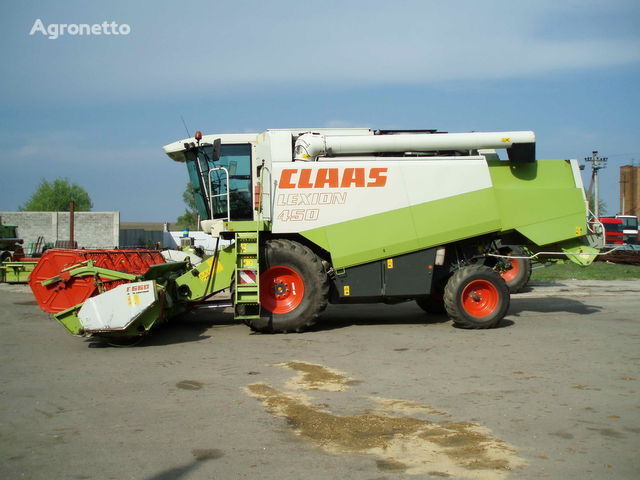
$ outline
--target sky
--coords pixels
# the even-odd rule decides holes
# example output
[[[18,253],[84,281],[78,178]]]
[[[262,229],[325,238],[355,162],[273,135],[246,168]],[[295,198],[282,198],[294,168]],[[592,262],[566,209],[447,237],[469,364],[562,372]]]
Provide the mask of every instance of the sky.
[[[95,211],[121,211],[121,221],[173,222],[185,211],[182,196],[187,180],[186,167],[165,157],[160,147],[187,136],[183,119],[189,132],[220,133],[260,132],[270,128],[325,127],[367,127],[377,129],[437,129],[449,132],[535,130],[538,158],[576,158],[582,161],[595,149],[609,160],[600,174],[600,190],[609,215],[619,210],[619,166],[640,162],[640,2],[636,0],[565,0],[522,2],[499,0],[331,1],[113,1],[109,2],[2,0],[0,8],[0,211],[13,211],[26,202],[42,180],[66,178],[83,186],[92,198]],[[109,24],[100,35],[46,35],[36,27],[38,19],[50,34],[57,24]],[[590,171],[589,164],[582,175],[588,186]]]

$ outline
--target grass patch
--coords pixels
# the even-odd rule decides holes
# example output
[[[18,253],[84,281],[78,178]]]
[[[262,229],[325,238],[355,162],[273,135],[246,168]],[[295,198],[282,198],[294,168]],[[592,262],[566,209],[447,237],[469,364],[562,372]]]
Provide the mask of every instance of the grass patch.
[[[584,268],[572,263],[562,264],[557,264],[544,268],[539,268],[532,271],[531,281],[550,281],[574,279],[581,280],[627,280],[640,279],[640,266],[636,265],[615,264],[611,264],[603,262],[595,262],[591,265]]]

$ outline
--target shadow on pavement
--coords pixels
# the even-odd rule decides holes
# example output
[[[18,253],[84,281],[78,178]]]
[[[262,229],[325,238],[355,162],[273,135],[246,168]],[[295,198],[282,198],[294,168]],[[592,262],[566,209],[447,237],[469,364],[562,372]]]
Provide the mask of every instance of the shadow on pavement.
[[[593,305],[589,305],[577,300],[565,297],[522,298],[512,297],[508,315],[513,315],[518,316],[523,312],[557,313],[565,312],[579,314],[591,314],[600,312],[602,307]]]
[[[397,305],[372,304],[360,305],[340,305],[339,310],[331,307],[321,315],[318,323],[308,331],[324,331],[356,326],[393,325],[424,325],[450,323],[451,319],[445,314],[427,314],[411,303]],[[509,327],[515,323],[510,320],[504,319],[494,328],[500,328]]]
[[[238,321],[234,320],[232,315],[218,310],[211,310],[199,308],[173,318],[169,322],[154,329],[146,336],[136,341],[124,342],[120,345],[113,343],[106,338],[94,337],[87,339],[90,348],[126,347],[130,346],[139,348],[146,347],[164,346],[174,344],[195,342],[209,339],[211,335],[205,335],[206,331],[215,326],[222,326],[237,325]]]
[[[179,467],[174,467],[158,473],[152,476],[147,478],[146,480],[176,480],[181,478],[188,474],[199,467],[199,464],[197,460],[195,460],[190,463],[186,465]]]

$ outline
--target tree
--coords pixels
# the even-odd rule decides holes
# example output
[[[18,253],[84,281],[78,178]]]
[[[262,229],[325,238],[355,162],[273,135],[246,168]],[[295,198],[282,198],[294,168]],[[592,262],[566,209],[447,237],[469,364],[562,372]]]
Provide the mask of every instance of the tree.
[[[186,206],[185,213],[177,218],[176,224],[181,228],[188,228],[195,231],[198,227],[198,216],[195,198],[195,193],[192,184],[188,182],[182,197]]]
[[[76,182],[71,183],[68,179],[59,178],[51,182],[42,180],[36,190],[25,204],[19,207],[19,211],[69,211],[69,202],[73,200],[75,211],[90,211],[93,206],[89,194],[80,186]]]

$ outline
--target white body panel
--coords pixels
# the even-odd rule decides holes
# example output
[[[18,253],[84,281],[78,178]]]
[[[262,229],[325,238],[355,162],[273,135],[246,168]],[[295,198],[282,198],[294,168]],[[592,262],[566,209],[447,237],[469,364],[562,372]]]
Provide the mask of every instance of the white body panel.
[[[268,142],[268,136],[272,136],[281,139],[286,138],[287,142],[275,141],[278,145],[274,147],[274,151],[272,155],[273,161],[291,161],[292,157],[291,153],[293,145],[290,139],[294,139],[303,134],[312,131],[327,135],[337,136],[352,135],[373,135],[373,132],[367,128],[294,128],[290,129],[271,129],[259,134],[255,133],[231,134],[209,134],[202,137],[200,145],[209,145],[213,144],[215,140],[220,139],[223,144],[236,144],[249,143],[254,144]],[[163,147],[163,151],[173,160],[183,162],[187,160],[184,154],[185,150],[196,146],[196,142],[195,138],[191,137],[168,144]],[[283,156],[278,153],[283,148],[288,152]]]
[[[178,250],[165,250],[161,252],[161,253],[166,262],[183,262],[189,260],[192,266],[196,266],[200,264],[203,259],[195,254]]]
[[[155,281],[145,281],[121,285],[113,289],[85,301],[79,312],[78,316],[82,325],[87,332],[109,330],[124,330],[144,311],[157,301]]]
[[[200,143],[201,145],[212,144],[216,139],[220,138],[222,143],[227,144],[255,143],[258,134],[254,133],[248,133],[246,134],[224,134],[204,135]],[[163,151],[171,158],[175,161],[183,162],[188,161],[184,153],[187,148],[192,148],[196,146],[196,139],[192,137],[168,144],[163,147]]]
[[[488,166],[483,156],[470,157],[434,157],[418,159],[388,157],[384,159],[363,159],[347,164],[341,161],[297,162],[287,164],[273,163],[272,168],[275,181],[272,199],[273,216],[272,232],[277,233],[299,232],[335,224],[492,187]],[[355,170],[360,170],[360,178],[355,180]]]

